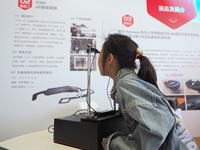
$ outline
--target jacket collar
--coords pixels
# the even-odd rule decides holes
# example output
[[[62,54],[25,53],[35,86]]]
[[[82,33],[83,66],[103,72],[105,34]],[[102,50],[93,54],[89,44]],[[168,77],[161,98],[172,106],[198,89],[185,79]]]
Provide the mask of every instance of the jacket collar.
[[[119,80],[128,74],[133,74],[136,78],[137,75],[133,69],[123,68],[124,69],[120,69],[117,74],[114,80],[114,87],[118,82]]]
[[[120,69],[117,74],[114,80],[114,83],[110,93],[112,99],[115,99],[116,90],[116,86],[119,80],[123,78],[125,76],[129,74],[133,74],[136,78],[137,76],[137,75],[133,69],[123,68],[124,69]]]

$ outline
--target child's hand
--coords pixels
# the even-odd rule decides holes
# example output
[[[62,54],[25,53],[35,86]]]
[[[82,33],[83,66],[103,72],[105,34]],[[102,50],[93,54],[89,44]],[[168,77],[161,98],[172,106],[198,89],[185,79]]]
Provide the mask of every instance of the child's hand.
[[[103,138],[102,141],[102,146],[104,150],[106,143],[106,138]]]

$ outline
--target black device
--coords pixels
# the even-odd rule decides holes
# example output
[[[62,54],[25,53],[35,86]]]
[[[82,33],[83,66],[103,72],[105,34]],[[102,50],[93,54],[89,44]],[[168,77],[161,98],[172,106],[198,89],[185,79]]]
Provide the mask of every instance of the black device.
[[[55,118],[54,121],[54,142],[57,143],[66,145],[78,148],[85,150],[102,150],[102,144],[101,146],[102,139],[115,132],[120,131],[124,133],[128,133],[128,129],[126,125],[126,123],[122,115],[119,111],[116,111],[116,107],[114,102],[114,110],[103,112],[94,112],[96,113],[91,112],[90,97],[90,82],[91,67],[90,62],[90,53],[92,52],[96,53],[100,52],[97,49],[93,48],[89,45],[87,46],[88,60],[88,73],[87,78],[88,76],[87,88],[88,92],[87,93],[87,97],[86,101],[88,106],[87,113],[80,114],[67,116],[60,118]]]
[[[10,150],[6,148],[5,148],[0,146],[0,150]]]
[[[101,146],[102,139],[115,132],[120,131],[118,132],[128,133],[128,129],[121,113],[117,111],[116,112],[112,111],[107,111],[109,112],[102,112],[97,115],[97,114],[92,117],[88,118],[86,118],[86,114],[84,114],[72,115],[60,118],[55,118],[54,121],[54,142],[57,143],[65,145],[74,147],[85,150],[102,150],[102,144]]]

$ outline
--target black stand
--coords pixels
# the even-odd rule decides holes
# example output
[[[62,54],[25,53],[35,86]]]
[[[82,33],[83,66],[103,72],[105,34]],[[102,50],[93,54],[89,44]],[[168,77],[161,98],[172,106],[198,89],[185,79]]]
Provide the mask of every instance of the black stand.
[[[54,142],[86,150],[102,150],[102,139],[113,133],[117,131],[127,132],[128,134],[128,130],[125,124],[125,122],[122,116],[119,112],[115,110],[113,111],[109,111],[102,113],[100,113],[92,114],[90,108],[91,110],[90,99],[90,84],[91,64],[90,58],[91,58],[90,54],[93,50],[96,54],[98,50],[95,49],[90,46],[87,46],[88,60],[88,76],[87,74],[88,79],[87,90],[88,90],[87,95],[87,99],[88,109],[87,114],[81,114],[68,116],[61,118],[56,118],[54,121]],[[115,104],[114,102],[114,109],[116,109]]]
[[[81,114],[68,116],[61,118],[55,118],[54,123],[54,142],[57,143],[82,149],[87,150],[102,150],[102,146],[101,143],[102,139],[113,133],[117,131],[119,131],[127,133],[128,131],[124,120],[122,116],[119,112],[116,111],[115,113],[111,113],[103,114],[99,113],[98,115],[94,115],[93,118],[87,118],[86,114]]]

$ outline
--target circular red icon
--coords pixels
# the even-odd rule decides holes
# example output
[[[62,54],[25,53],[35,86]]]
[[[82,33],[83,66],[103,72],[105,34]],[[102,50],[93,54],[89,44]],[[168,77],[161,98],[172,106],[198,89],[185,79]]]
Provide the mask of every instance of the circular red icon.
[[[131,16],[127,14],[127,15],[122,16],[122,24],[128,27],[132,26],[134,23],[134,18]]]

